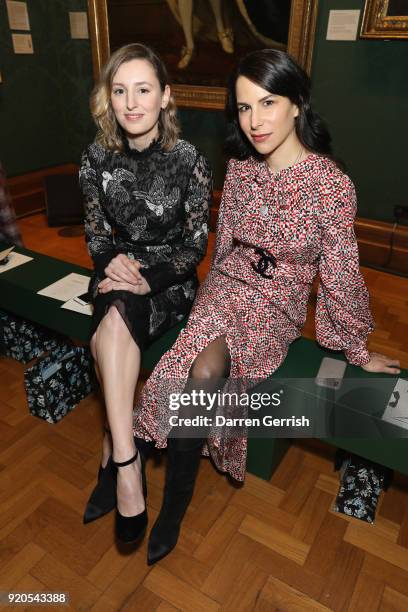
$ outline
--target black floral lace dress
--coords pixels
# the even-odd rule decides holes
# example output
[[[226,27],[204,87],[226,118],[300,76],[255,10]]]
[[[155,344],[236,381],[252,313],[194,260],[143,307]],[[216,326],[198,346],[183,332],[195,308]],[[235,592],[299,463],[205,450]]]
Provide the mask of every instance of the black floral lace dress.
[[[94,309],[91,336],[111,305],[116,306],[138,346],[143,349],[155,338],[182,319],[190,311],[198,284],[195,267],[205,255],[208,235],[208,214],[212,188],[211,172],[206,159],[188,142],[180,140],[170,152],[164,151],[159,141],[155,141],[146,149],[140,152],[129,148],[126,141],[124,152],[111,152],[96,143],[91,144],[83,154],[80,172],[80,183],[85,199],[85,230],[88,249],[95,267],[90,286]],[[113,257],[120,253],[139,261],[142,266],[141,271],[151,287],[151,292],[145,295],[136,295],[129,291],[115,290],[105,294],[98,294],[97,285],[106,276],[104,270]]]

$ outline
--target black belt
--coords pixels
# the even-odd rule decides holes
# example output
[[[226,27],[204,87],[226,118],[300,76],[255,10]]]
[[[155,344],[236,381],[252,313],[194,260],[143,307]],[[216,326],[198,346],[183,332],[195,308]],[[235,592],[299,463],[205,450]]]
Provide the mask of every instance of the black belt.
[[[276,259],[267,249],[255,248],[255,253],[260,256],[259,260],[256,264],[252,261],[251,264],[252,268],[264,278],[273,278],[273,275],[265,274],[270,264],[274,268],[276,268]]]

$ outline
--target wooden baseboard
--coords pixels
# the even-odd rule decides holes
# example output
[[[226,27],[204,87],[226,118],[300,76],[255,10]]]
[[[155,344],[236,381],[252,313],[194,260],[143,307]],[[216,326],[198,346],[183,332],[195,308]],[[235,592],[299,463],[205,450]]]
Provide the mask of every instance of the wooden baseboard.
[[[400,225],[395,226],[390,223],[363,218],[357,218],[355,226],[359,247],[361,264],[382,267],[399,273],[408,274],[408,226]]]
[[[78,164],[65,164],[29,173],[11,178],[7,179],[7,185],[10,191],[14,208],[18,218],[31,214],[45,210],[45,191],[43,182],[45,177],[56,174],[70,174],[77,173],[79,168]]]

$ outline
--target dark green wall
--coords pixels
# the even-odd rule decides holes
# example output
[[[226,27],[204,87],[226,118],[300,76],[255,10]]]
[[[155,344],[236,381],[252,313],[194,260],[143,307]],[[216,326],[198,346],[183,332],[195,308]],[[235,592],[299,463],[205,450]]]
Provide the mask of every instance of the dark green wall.
[[[87,10],[87,0],[27,0],[34,51],[34,55],[16,55],[13,51],[5,0],[0,0],[0,66],[3,82],[0,86],[0,157],[9,176],[16,175],[58,164],[77,161],[82,149],[92,136],[93,132],[87,102],[92,84],[92,68],[89,40],[71,40],[70,36],[68,11]]]
[[[334,152],[344,163],[357,188],[359,216],[388,221],[393,219],[393,208],[395,204],[408,205],[407,190],[403,178],[406,174],[408,133],[408,41],[359,40],[351,42],[325,41],[329,9],[364,9],[364,0],[343,0],[336,4],[329,0],[319,0],[319,13],[313,59],[312,81],[314,106],[327,121],[333,138]],[[220,188],[224,166],[222,155],[218,147],[218,139],[224,129],[223,115],[200,111],[183,111],[182,116],[185,136],[200,145],[207,151],[216,167],[216,186]]]
[[[183,108],[179,110],[179,116],[182,127],[182,136],[200,148],[207,156],[212,166],[214,179],[214,185],[216,189],[221,189],[223,184],[227,160],[223,154],[223,146],[226,124],[224,118],[224,113],[219,111],[206,111]]]
[[[408,131],[408,40],[394,40],[390,41],[361,39],[351,42],[325,41],[329,9],[364,9],[364,0],[343,0],[337,4],[326,0],[319,0],[319,18],[313,60],[312,80],[315,106],[326,119],[332,133],[335,152],[346,164],[348,172],[356,184],[358,199],[358,216],[392,221],[394,203],[408,205],[407,191],[404,178],[406,174]]]

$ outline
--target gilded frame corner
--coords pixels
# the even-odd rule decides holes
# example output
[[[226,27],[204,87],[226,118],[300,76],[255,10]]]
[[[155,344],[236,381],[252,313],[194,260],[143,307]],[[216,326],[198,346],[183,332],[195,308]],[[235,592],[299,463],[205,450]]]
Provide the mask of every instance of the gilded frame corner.
[[[383,39],[404,39],[408,38],[408,15],[398,16],[388,16],[389,0],[366,0],[365,5],[364,12],[360,34],[360,38]]]

